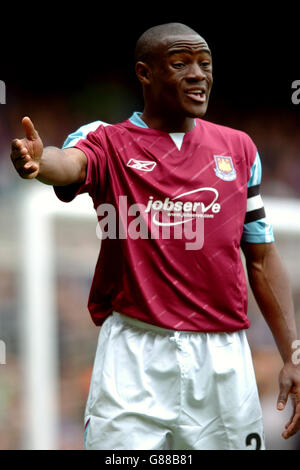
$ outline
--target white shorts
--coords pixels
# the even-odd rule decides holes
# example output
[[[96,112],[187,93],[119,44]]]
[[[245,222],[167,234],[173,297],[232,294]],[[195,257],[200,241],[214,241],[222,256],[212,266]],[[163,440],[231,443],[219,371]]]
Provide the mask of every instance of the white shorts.
[[[181,450],[192,449],[197,450],[264,449],[262,416],[250,349],[244,330],[232,333],[213,333],[174,331],[156,327],[114,312],[101,327],[85,415],[85,448],[93,450]]]

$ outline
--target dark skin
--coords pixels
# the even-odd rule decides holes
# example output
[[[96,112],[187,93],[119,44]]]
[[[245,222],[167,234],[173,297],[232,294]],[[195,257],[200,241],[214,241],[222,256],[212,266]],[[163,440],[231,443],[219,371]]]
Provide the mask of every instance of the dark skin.
[[[157,129],[164,132],[188,132],[194,128],[194,119],[205,115],[213,81],[212,74],[212,61],[211,54],[206,42],[198,34],[182,34],[174,36],[168,36],[154,45],[152,63],[139,61],[136,65],[136,74],[143,87],[145,105],[142,118],[150,128]],[[286,439],[295,434],[300,428],[300,367],[292,363],[292,342],[297,339],[297,334],[290,285],[274,243],[258,244],[243,243],[242,249],[246,259],[247,269],[250,285],[263,315],[272,332],[283,361],[283,366],[279,375],[279,394],[277,404],[277,410],[284,409],[290,394],[292,400],[293,414],[282,435]],[[22,178],[29,179],[35,178],[46,184],[60,186],[83,182],[86,176],[87,160],[85,155],[81,150],[74,148],[62,150],[55,147],[43,148],[43,144],[29,117],[24,117],[22,123],[26,137],[22,139],[15,139],[12,143],[11,159],[17,171]]]
[[[287,439],[296,433],[300,428],[300,367],[292,362],[292,355],[294,351],[292,344],[297,338],[294,310],[290,285],[288,278],[274,243],[257,244],[247,243],[243,243],[242,249],[245,256],[249,281],[250,285],[259,307],[273,335],[283,362],[283,366],[279,375],[279,394],[277,402],[277,409],[282,411],[285,407],[290,394],[293,410],[292,416],[286,425],[282,437]]]
[[[207,43],[198,35],[167,37],[165,41],[158,43],[154,49],[154,58],[153,63],[149,64],[140,61],[136,63],[136,74],[143,87],[145,106],[142,117],[149,127],[167,132],[188,132],[194,128],[194,118],[204,116],[207,109],[209,96],[213,82],[212,73],[212,57]]]

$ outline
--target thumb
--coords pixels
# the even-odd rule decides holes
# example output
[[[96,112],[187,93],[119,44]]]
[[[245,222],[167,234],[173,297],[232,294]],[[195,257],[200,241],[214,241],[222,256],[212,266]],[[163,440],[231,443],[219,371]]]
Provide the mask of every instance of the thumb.
[[[282,410],[285,408],[288,398],[289,393],[291,388],[292,383],[289,381],[280,381],[279,387],[280,389],[278,398],[277,403],[277,408],[278,410]]]
[[[38,133],[35,129],[33,124],[30,118],[29,117],[25,117],[22,119],[22,123],[26,136],[26,138],[29,140],[36,140],[38,137]]]

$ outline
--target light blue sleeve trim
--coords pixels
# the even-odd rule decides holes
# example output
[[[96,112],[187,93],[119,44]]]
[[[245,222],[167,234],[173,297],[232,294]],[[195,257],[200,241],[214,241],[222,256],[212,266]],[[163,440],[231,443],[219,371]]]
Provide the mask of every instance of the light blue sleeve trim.
[[[263,218],[256,221],[248,223],[249,224],[244,224],[243,233],[243,238],[242,236],[243,241],[250,243],[271,243],[275,241],[272,225],[268,222],[267,218]]]
[[[107,126],[108,124],[102,121],[95,121],[93,122],[82,126],[74,132],[69,135],[65,141],[62,147],[62,149],[73,147],[79,140],[86,138],[87,134],[90,132],[94,131],[101,125]]]
[[[257,185],[261,183],[262,173],[262,169],[260,157],[258,152],[257,151],[255,160],[251,168],[251,172],[247,187],[248,186],[249,187]]]
[[[242,240],[249,243],[271,243],[275,241],[272,225],[269,222],[265,216],[264,218],[245,224],[244,223]],[[258,152],[257,152],[255,160],[251,168],[251,172],[250,177],[248,183],[248,188],[252,186],[258,185],[261,183],[262,173],[262,167],[260,157]]]

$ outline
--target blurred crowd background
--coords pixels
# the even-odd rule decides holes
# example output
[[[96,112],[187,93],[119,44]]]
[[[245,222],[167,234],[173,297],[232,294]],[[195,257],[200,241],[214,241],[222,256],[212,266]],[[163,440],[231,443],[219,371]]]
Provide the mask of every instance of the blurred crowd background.
[[[142,95],[133,70],[133,50],[136,39],[149,26],[170,21],[181,21],[198,30],[207,40],[213,51],[215,82],[206,119],[221,124],[243,130],[248,133],[257,145],[262,160],[263,176],[262,197],[278,197],[284,200],[296,199],[300,203],[300,158],[299,107],[291,103],[292,82],[300,77],[297,71],[296,55],[297,45],[290,36],[282,42],[278,27],[266,29],[268,24],[256,23],[256,30],[244,28],[242,14],[240,23],[226,22],[221,27],[213,22],[196,22],[194,17],[170,17],[166,15],[154,17],[138,24],[133,21],[115,29],[113,20],[108,33],[98,29],[95,19],[85,27],[86,35],[80,33],[80,25],[74,23],[75,37],[70,38],[70,29],[64,34],[61,23],[56,43],[40,38],[43,47],[38,62],[34,50],[17,42],[2,59],[0,79],[5,81],[7,91],[6,104],[0,105],[0,339],[6,342],[6,365],[0,365],[0,449],[22,449],[26,427],[22,405],[22,379],[20,355],[20,316],[23,312],[18,303],[17,281],[19,272],[18,255],[21,243],[26,246],[26,241],[18,238],[18,211],[19,203],[30,184],[41,184],[21,180],[15,172],[9,158],[11,139],[23,136],[21,118],[26,115],[31,117],[45,144],[61,147],[67,135],[85,123],[100,120],[112,123],[127,119],[133,111],[142,110]],[[86,307],[90,285],[99,248],[99,241],[95,235],[95,220],[82,224],[73,220],[61,218],[54,222],[58,333],[59,361],[59,410],[60,416],[59,449],[83,449],[83,416],[99,329],[93,325]],[[267,446],[271,449],[300,449],[300,435],[285,442],[280,435],[290,415],[290,409],[280,413],[276,409],[277,383],[281,360],[269,331],[250,292],[248,315],[252,324],[248,332],[263,410]],[[278,248],[291,280],[298,326],[300,332],[300,265],[297,261],[300,254],[299,234],[292,235],[275,233]]]

